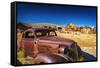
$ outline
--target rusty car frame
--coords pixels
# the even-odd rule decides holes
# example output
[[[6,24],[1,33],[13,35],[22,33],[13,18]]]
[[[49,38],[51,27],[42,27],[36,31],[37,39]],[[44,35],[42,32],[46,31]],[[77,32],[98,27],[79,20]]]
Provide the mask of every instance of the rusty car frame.
[[[66,38],[64,38],[57,36],[57,32],[56,34],[55,29],[43,28],[30,28],[32,29],[28,29],[23,32],[23,36],[21,42],[21,48],[23,48],[26,56],[29,56],[34,58],[34,64],[49,63],[55,63],[64,62],[68,62],[83,61],[84,60],[83,53],[81,49],[78,44],[74,41],[70,39]]]

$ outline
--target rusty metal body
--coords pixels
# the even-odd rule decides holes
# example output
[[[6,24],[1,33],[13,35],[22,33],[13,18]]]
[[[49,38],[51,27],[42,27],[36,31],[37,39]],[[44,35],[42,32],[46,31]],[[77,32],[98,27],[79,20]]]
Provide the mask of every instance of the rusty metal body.
[[[51,61],[52,64],[55,57],[56,58],[55,61],[55,62],[62,62],[62,61],[60,61],[60,59],[64,60],[64,58],[58,55],[57,55],[55,54],[62,54],[66,55],[67,59],[69,57],[71,62],[76,61],[80,61],[80,56],[82,56],[81,52],[82,53],[81,51],[79,54],[77,47],[78,46],[77,43],[72,40],[60,37],[58,37],[55,31],[56,30],[44,28],[33,28],[26,30],[23,34],[23,38],[21,42],[21,45],[24,50],[26,55],[29,56],[37,58],[38,61],[41,56],[42,56],[41,60],[42,58],[43,62],[47,63],[49,63],[48,60],[51,59],[52,63]],[[46,57],[50,58],[48,59],[47,62],[45,60],[44,62],[43,56],[44,58]],[[68,59],[64,61],[63,61],[64,62],[68,60]],[[58,56],[58,58],[57,60],[57,56]],[[50,33],[51,31],[51,35]]]

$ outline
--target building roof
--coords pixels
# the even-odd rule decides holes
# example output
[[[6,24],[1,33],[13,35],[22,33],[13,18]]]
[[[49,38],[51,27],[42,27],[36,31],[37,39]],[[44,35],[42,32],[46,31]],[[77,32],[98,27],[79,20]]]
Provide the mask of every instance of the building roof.
[[[38,27],[35,27],[28,29],[28,31],[31,30],[29,31],[34,30],[34,31],[37,30],[53,30],[55,29],[44,28]]]

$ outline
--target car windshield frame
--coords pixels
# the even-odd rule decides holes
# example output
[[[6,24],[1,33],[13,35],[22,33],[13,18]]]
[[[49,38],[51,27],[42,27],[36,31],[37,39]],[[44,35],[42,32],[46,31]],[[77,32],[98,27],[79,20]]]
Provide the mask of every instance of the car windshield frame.
[[[39,30],[35,30],[35,34],[36,37],[49,36],[57,36],[56,32],[54,31],[56,30],[49,30],[45,29],[41,29]],[[37,34],[37,32],[41,32],[42,34],[43,35],[39,35],[37,36],[36,32]],[[50,32],[54,32],[54,35],[50,35]],[[44,33],[45,34],[43,34],[43,33]]]

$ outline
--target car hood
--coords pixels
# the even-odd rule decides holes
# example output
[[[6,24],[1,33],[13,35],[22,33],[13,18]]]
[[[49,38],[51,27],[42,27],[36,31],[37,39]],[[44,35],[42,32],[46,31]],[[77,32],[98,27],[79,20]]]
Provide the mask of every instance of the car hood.
[[[44,43],[59,44],[70,45],[71,45],[76,42],[72,41],[74,40],[69,39],[56,36],[43,36],[45,37],[40,37],[38,38],[39,42]]]

